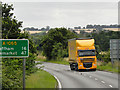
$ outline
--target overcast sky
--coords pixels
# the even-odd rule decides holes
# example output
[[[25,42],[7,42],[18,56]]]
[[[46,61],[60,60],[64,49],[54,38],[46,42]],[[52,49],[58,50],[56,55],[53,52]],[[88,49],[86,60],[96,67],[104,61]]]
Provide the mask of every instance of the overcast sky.
[[[69,27],[82,26],[82,27],[87,25],[88,24],[108,24],[106,25],[113,24],[117,24],[118,22],[118,3],[116,2],[15,2],[13,3],[14,7],[14,11],[15,15],[19,21],[23,21],[23,28],[26,27],[34,27],[41,28],[46,26],[55,27]]]

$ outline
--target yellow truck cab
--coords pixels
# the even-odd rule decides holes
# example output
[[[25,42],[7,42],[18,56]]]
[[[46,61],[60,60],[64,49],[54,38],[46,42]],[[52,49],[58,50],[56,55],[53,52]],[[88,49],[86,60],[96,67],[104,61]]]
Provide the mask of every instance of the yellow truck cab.
[[[69,56],[69,61],[71,70],[76,70],[85,69],[89,69],[96,70],[97,66],[97,59],[95,53],[94,39],[88,39],[74,38],[76,39],[72,39],[68,40],[68,44]]]

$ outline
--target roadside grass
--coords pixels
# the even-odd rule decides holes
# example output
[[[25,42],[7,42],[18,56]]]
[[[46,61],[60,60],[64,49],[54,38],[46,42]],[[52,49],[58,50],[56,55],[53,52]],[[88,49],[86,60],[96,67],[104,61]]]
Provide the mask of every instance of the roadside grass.
[[[42,56],[40,52],[39,55],[37,57],[36,61],[45,62],[55,63],[60,64],[69,65],[68,58],[64,58],[63,60],[48,60],[43,56]]]
[[[120,65],[119,63],[120,63],[120,62],[116,62],[112,65],[111,62],[109,62],[107,63],[98,61],[97,64],[98,62],[97,68],[98,70],[107,71],[118,73],[120,73],[120,69],[119,71],[120,67],[119,65]]]
[[[48,61],[46,60],[45,62],[55,63],[60,64],[69,65],[69,62],[64,60],[65,59],[58,61],[60,60],[52,60]]]
[[[39,61],[44,62],[46,60],[46,56],[45,58],[41,53],[42,52],[38,52],[38,57],[37,55],[36,61]]]
[[[61,60],[49,60],[51,61],[44,59],[40,59],[40,58],[36,61],[46,62],[59,64],[69,65],[69,62],[64,60],[65,59]]]
[[[38,70],[38,71],[30,75],[26,80],[26,88],[56,88],[57,86],[57,82],[55,78],[50,74],[47,72],[43,70]]]

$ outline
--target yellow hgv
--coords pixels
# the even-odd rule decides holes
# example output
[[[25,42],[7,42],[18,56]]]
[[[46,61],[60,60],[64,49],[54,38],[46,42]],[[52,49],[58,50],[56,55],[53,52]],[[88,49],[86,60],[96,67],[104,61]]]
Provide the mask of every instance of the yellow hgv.
[[[69,61],[71,70],[75,70],[86,69],[91,69],[95,71],[97,67],[97,59],[95,53],[94,39],[86,39],[74,38],[76,39],[72,39],[68,40],[69,57]]]

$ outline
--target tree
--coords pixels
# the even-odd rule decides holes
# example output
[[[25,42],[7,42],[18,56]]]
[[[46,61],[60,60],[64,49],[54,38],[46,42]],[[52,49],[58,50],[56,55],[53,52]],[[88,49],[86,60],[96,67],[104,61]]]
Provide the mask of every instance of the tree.
[[[10,38],[8,39],[14,39],[20,36],[20,34],[21,30],[18,28],[22,27],[22,22],[20,22],[17,20],[16,20],[15,15],[13,19],[12,16],[13,18],[13,13],[10,12],[13,10],[14,10],[13,5],[3,4],[2,11],[2,38],[6,39]]]
[[[99,45],[101,51],[108,51],[110,47],[110,41],[109,43],[110,39],[120,39],[120,31],[115,31],[117,32],[112,31],[106,32],[102,31],[99,33],[92,33],[92,35],[95,40],[95,44],[98,45]]]
[[[48,34],[43,37],[41,42],[43,50],[43,55],[46,56],[48,60],[55,59],[58,57],[62,57],[67,56],[67,50],[68,43],[68,39],[75,38],[77,37],[76,34],[75,34],[71,32],[65,28],[56,28],[49,30]],[[65,50],[66,52],[64,52]]]
[[[10,12],[13,10],[14,10],[13,5],[3,4],[2,5],[2,38],[5,39],[20,39],[24,38],[29,39],[29,49],[30,47],[29,54],[29,58],[27,58],[26,63],[26,68],[27,74],[31,74],[29,73],[33,72],[33,68],[35,64],[35,60],[36,54],[35,56],[36,51],[36,47],[32,41],[32,40],[33,39],[29,38],[29,34],[25,32],[23,33],[19,33],[22,31],[18,28],[22,27],[22,22],[18,21],[15,17],[15,16],[12,15],[14,14]],[[24,59],[20,58],[3,58],[2,61],[2,88],[22,88],[22,60]]]

